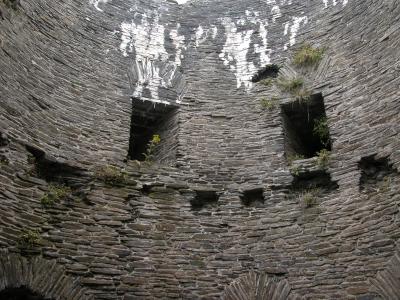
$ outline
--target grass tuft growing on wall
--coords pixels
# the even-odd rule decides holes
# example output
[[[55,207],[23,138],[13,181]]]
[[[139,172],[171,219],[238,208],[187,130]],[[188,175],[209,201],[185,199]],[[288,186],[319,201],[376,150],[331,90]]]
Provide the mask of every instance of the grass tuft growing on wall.
[[[322,58],[324,53],[324,49],[312,47],[310,44],[305,44],[296,52],[294,56],[292,61],[294,65],[302,67],[309,66],[313,66],[319,64]]]

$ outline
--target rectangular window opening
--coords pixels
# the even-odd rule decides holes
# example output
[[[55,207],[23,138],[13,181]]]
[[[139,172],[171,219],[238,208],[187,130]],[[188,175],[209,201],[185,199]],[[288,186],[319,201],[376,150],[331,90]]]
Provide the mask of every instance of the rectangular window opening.
[[[148,158],[152,161],[164,162],[175,161],[177,143],[176,138],[177,120],[176,115],[177,107],[170,104],[158,103],[150,101],[144,101],[133,97],[129,147],[128,155],[131,160],[145,161],[146,159],[145,153],[148,153],[149,144],[155,135],[160,136],[160,141],[151,152],[151,158]]]
[[[321,93],[312,95],[307,101],[297,101],[281,105],[284,126],[285,142],[285,148],[286,156],[293,155],[298,155],[306,158],[310,158],[316,156],[318,152],[324,149],[331,151],[331,141],[326,116],[323,97]]]

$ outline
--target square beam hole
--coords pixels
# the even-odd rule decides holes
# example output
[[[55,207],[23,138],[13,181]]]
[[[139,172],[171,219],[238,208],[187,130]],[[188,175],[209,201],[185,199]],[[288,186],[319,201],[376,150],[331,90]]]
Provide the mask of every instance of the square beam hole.
[[[254,75],[251,80],[253,82],[257,82],[261,81],[265,79],[271,78],[275,78],[278,76],[280,68],[278,65],[274,64],[268,64]]]
[[[253,206],[257,207],[262,206],[263,203],[264,205],[265,197],[264,199],[263,189],[261,188],[254,188],[256,189],[244,190],[240,198],[241,198],[242,203],[246,206]]]
[[[216,191],[208,190],[198,190],[194,192],[196,193],[196,194],[194,198],[191,202],[192,208],[194,210],[201,210],[203,207],[211,205],[216,205],[219,199],[219,195]]]
[[[176,121],[174,117],[177,107],[173,105],[140,100],[140,99],[133,98],[130,134],[128,157],[132,160],[145,161],[146,158],[144,154],[148,148],[148,146],[154,135],[159,135],[161,138],[160,144],[156,148],[153,154],[155,157],[159,158],[173,155],[176,146],[175,135]]]
[[[381,182],[384,182],[390,180],[391,175],[395,175],[396,171],[392,166],[387,158],[375,158],[375,155],[371,155],[373,156],[363,157],[359,163],[359,167],[361,171],[360,184],[360,190],[368,189],[376,190],[376,186]],[[390,182],[386,182],[387,184]]]
[[[306,158],[310,158],[316,156],[318,152],[324,149],[331,150],[331,143],[322,94],[318,93],[311,96],[308,101],[297,101],[282,105],[281,106],[284,126],[285,142],[285,151],[287,156],[292,155],[299,155]]]

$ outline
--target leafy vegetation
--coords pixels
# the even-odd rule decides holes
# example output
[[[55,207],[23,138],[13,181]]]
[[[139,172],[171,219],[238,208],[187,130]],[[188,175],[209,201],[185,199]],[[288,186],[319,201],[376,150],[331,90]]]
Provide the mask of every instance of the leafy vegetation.
[[[288,164],[291,165],[292,165],[293,162],[297,160],[305,159],[304,155],[298,154],[289,154],[287,157]]]
[[[273,97],[269,98],[263,97],[265,98],[260,99],[260,102],[262,109],[272,110],[276,107],[278,100],[278,98],[277,97]]]
[[[127,182],[127,174],[120,169],[120,168],[113,166],[106,166],[99,169],[95,172],[95,177],[99,180],[109,185],[116,185],[123,184]]]
[[[317,166],[321,168],[325,168],[328,166],[330,158],[330,151],[329,151],[326,149],[321,149],[317,154]]]
[[[320,62],[322,58],[324,53],[324,49],[320,48],[315,48],[313,47],[309,44],[305,44],[296,52],[294,56],[292,61],[294,65],[303,67],[306,66],[312,66],[316,65]]]
[[[26,248],[30,249],[41,244],[41,238],[40,234],[38,230],[24,229],[20,235],[19,237],[18,244],[20,248]]]
[[[41,199],[41,201],[42,205],[47,206],[51,206],[55,203],[67,197],[71,194],[71,188],[63,185],[55,184],[50,184],[48,190],[48,191]]]
[[[151,140],[148,144],[146,150],[145,154],[144,152],[143,154],[145,158],[145,162],[149,163],[153,161],[154,157],[154,154],[157,147],[161,141],[160,135],[156,134],[155,136],[154,134]]]
[[[2,0],[2,1],[8,8],[12,8],[13,10],[17,10],[19,3],[20,5],[20,0]]]
[[[331,142],[330,140],[329,129],[328,124],[327,117],[323,117],[314,120],[313,134],[316,136],[318,136],[323,146],[324,145],[326,148],[330,143]]]

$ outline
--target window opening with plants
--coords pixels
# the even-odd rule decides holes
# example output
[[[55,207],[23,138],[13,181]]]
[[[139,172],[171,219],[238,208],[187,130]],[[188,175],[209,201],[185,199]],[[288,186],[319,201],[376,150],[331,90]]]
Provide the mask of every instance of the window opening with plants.
[[[129,159],[147,162],[149,163],[158,160],[163,151],[161,146],[168,144],[169,140],[168,135],[171,131],[170,129],[174,127],[174,122],[173,117],[176,110],[176,106],[159,103],[155,103],[150,101],[143,101],[139,99],[133,99],[133,105],[131,121],[130,136],[128,155]]]
[[[292,157],[310,158],[319,155],[322,150],[324,155],[326,151],[331,151],[331,142],[328,124],[326,116],[322,94],[318,93],[318,94],[311,95],[308,101],[296,101],[281,105],[285,137],[285,149],[287,158]]]

